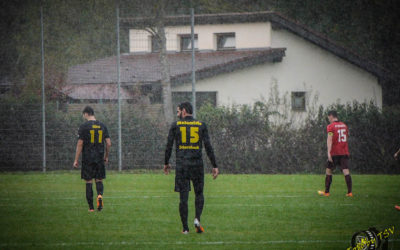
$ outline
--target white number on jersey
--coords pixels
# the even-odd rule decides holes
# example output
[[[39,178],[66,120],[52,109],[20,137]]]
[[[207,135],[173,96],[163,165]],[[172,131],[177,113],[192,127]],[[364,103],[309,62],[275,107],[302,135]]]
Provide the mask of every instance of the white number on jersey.
[[[340,129],[337,131],[339,136],[338,137],[338,141],[341,142],[345,142],[347,141],[346,130],[347,129]]]

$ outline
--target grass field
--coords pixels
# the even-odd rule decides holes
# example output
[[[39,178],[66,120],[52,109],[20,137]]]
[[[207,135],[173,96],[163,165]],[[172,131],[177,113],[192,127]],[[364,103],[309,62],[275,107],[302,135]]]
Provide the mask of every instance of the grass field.
[[[136,249],[140,248],[153,249],[189,249],[193,248],[220,249],[345,249],[350,246],[350,240],[353,233],[374,226],[380,229],[395,225],[395,233],[390,243],[391,249],[400,249],[400,213],[394,209],[393,205],[400,202],[400,177],[383,175],[353,175],[354,198],[345,197],[346,189],[343,175],[334,175],[330,197],[319,197],[315,192],[323,187],[324,179],[323,175],[222,175],[214,182],[208,174],[206,178],[205,195],[206,201],[202,219],[206,232],[202,235],[194,233],[193,226],[189,235],[180,234],[181,227],[178,210],[178,194],[173,192],[174,174],[167,176],[154,173],[134,174],[109,172],[105,184],[104,202],[105,207],[102,212],[89,213],[85,197],[85,187],[79,172],[67,172],[15,174],[7,173],[0,174],[0,249],[19,249],[23,248],[38,249]],[[193,190],[190,195],[189,220],[191,226],[194,214]]]

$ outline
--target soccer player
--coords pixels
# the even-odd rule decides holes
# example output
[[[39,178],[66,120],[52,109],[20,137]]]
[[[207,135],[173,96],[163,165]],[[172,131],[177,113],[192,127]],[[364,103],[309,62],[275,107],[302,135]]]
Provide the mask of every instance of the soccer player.
[[[394,155],[394,157],[397,161],[399,158],[400,152],[400,148]],[[395,205],[395,209],[399,211],[400,211],[400,206],[399,205]]]
[[[329,196],[330,195],[329,191],[332,180],[332,171],[337,167],[335,166],[340,166],[345,178],[348,190],[346,197],[353,197],[352,190],[352,181],[348,167],[349,156],[348,145],[348,129],[347,125],[342,122],[338,121],[338,116],[336,111],[328,111],[328,118],[330,123],[327,127],[327,131],[328,135],[327,140],[327,151],[328,159],[326,171],[325,184],[325,191],[318,191],[318,194],[325,196]]]
[[[101,211],[103,207],[103,181],[106,177],[105,166],[108,162],[111,143],[107,127],[99,121],[97,121],[94,115],[94,110],[88,106],[83,109],[83,118],[87,121],[79,127],[75,158],[73,165],[76,169],[79,165],[78,160],[82,151],[82,159],[81,178],[86,181],[86,197],[89,207],[89,212],[94,212],[93,199],[92,180],[95,179],[97,194],[97,207],[98,211]]]
[[[180,193],[179,211],[183,228],[182,233],[187,235],[189,231],[188,222],[188,201],[189,191],[191,190],[190,181],[192,181],[195,193],[195,214],[194,225],[197,233],[202,233],[204,230],[200,223],[200,219],[204,204],[204,197],[203,193],[204,181],[204,172],[202,156],[202,147],[204,143],[206,152],[211,162],[213,167],[212,171],[213,179],[216,179],[219,173],[214,153],[210,141],[207,128],[205,123],[194,119],[192,115],[193,111],[192,105],[188,102],[183,102],[177,108],[177,115],[180,120],[172,124],[169,132],[165,155],[164,173],[168,175],[170,167],[169,162],[174,142],[176,143],[176,164],[175,191]]]

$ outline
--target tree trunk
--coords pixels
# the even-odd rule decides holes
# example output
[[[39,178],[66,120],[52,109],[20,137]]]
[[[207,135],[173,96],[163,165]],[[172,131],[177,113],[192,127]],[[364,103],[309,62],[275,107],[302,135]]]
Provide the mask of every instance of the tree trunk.
[[[161,74],[162,78],[161,79],[162,95],[164,116],[167,123],[173,123],[173,117],[172,94],[170,76],[170,71],[167,56],[165,31],[163,21],[163,16],[162,14],[160,20],[158,23],[157,28],[157,32],[158,38],[160,45],[160,52]]]

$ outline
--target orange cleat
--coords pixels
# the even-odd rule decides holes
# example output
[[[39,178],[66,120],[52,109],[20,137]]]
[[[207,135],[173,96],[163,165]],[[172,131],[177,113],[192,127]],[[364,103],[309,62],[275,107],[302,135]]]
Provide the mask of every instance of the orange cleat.
[[[329,197],[330,195],[330,193],[326,193],[323,191],[318,191],[318,193],[320,196],[324,196]]]
[[[102,195],[98,195],[97,200],[97,207],[98,211],[101,211],[103,207],[103,202]]]
[[[194,225],[196,229],[196,233],[202,233],[204,232],[204,228],[201,226],[200,221],[196,218],[195,217],[194,224]]]
[[[200,225],[199,227],[196,227],[196,233],[203,233],[204,232],[204,228]]]
[[[353,195],[350,191],[350,193],[348,193],[347,192],[346,197],[353,197]]]
[[[395,209],[399,211],[400,211],[400,206],[399,205],[395,205]]]

